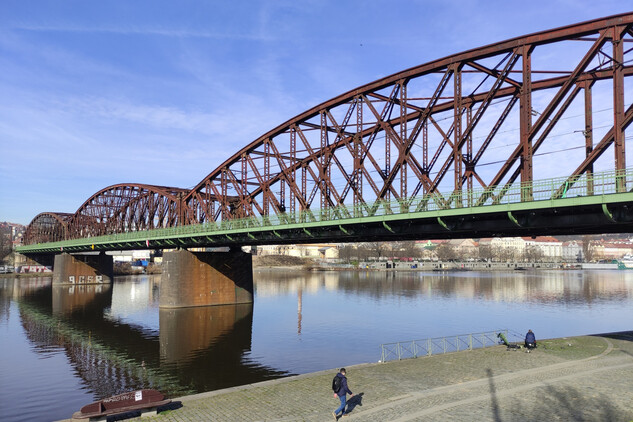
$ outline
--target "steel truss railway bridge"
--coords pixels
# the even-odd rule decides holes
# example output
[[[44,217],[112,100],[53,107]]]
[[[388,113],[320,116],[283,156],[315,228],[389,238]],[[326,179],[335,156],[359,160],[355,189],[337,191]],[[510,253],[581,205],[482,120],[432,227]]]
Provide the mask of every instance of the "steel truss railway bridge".
[[[179,248],[335,241],[353,241],[518,235],[624,232],[633,231],[633,168],[627,168],[625,131],[633,119],[633,106],[624,99],[633,94],[633,12],[531,34],[449,56],[396,73],[343,94],[302,113],[262,135],[221,164],[192,189],[122,183],[98,191],[73,213],[47,212],[37,215],[27,228],[24,244],[17,251],[29,255],[145,248]]]

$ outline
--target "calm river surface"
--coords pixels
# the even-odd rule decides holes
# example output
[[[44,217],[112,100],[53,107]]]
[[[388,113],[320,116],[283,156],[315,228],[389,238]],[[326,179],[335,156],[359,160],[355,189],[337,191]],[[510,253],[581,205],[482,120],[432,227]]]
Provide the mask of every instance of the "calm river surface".
[[[530,327],[539,339],[627,330],[633,329],[633,272],[621,271],[427,272],[304,272],[293,270],[255,270],[255,304],[159,311],[160,276],[117,277],[111,286],[52,287],[50,278],[0,279],[0,417],[3,421],[52,420],[70,417],[74,411],[94,400],[141,387],[158,389],[173,397],[302,373],[379,360],[381,343],[505,329],[523,335]]]

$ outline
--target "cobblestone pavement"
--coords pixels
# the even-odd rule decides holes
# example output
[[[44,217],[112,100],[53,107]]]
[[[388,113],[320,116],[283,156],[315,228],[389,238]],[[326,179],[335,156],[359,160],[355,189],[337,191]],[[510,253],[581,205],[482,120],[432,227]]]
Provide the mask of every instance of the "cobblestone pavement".
[[[505,421],[524,420],[633,421],[633,333],[621,333],[613,335],[592,336],[547,340],[539,343],[539,348],[529,354],[522,351],[507,351],[503,346],[393,362],[347,366],[350,387],[356,395],[351,400],[351,414],[342,421],[441,421],[450,420]],[[330,370],[181,398],[182,407],[160,413],[152,418],[142,418],[147,421],[333,421],[332,411],[340,404],[330,391],[331,379],[337,370]]]

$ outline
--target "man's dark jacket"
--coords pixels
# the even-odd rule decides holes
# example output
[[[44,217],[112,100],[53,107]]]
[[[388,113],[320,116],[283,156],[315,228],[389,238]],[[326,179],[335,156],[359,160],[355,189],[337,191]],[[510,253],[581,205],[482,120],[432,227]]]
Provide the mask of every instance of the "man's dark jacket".
[[[337,393],[338,396],[342,396],[346,394],[348,394],[352,395],[353,393],[349,390],[347,382],[347,378],[339,372],[336,376],[340,378],[341,378],[341,387]]]
[[[529,344],[536,344],[535,337],[534,333],[532,332],[528,332],[526,335],[525,342]]]

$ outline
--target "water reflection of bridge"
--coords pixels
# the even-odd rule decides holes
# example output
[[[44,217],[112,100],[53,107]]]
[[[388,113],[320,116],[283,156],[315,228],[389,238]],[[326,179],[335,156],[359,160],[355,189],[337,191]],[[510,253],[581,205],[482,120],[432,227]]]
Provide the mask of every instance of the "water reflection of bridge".
[[[99,398],[138,388],[156,388],[171,395],[206,391],[279,377],[285,374],[249,361],[243,357],[250,351],[252,331],[252,304],[182,309],[159,311],[160,334],[149,330],[106,317],[112,302],[112,290],[107,288],[97,291],[99,286],[84,286],[80,289],[41,287],[22,296],[18,302],[22,324],[28,337],[40,351],[50,350],[52,346],[63,348],[79,378]]]

